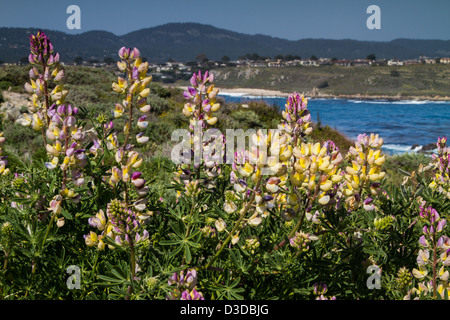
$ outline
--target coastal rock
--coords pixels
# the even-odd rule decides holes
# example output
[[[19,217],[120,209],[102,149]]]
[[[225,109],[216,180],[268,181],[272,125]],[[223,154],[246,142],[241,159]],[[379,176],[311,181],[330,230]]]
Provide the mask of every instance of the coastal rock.
[[[8,102],[4,102],[1,106],[0,109],[0,113],[4,114],[4,119],[7,120],[14,121],[19,117],[20,113],[20,109],[15,107],[14,105]]]
[[[431,152],[438,147],[436,145],[435,143],[429,143],[431,144],[424,145],[420,151],[420,152],[424,153],[429,152]]]
[[[418,146],[419,148],[419,144],[415,144],[409,149],[412,150],[413,150],[417,148]]]
[[[10,91],[5,91],[2,93],[5,100],[0,106],[0,113],[4,114],[6,120],[15,122],[17,119],[21,118],[21,113],[24,109],[27,110],[27,107],[30,102],[28,94],[19,93]]]

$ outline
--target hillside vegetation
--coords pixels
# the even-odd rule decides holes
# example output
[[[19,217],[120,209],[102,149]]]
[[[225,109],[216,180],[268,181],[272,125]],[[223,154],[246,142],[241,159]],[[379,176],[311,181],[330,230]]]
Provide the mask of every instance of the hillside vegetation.
[[[263,68],[222,68],[214,70],[217,77],[217,86],[227,88],[259,88],[283,91],[287,93],[297,90],[312,94],[315,87],[318,95],[382,96],[388,96],[400,98],[413,97],[450,97],[450,65],[438,64],[432,65],[386,66],[343,67],[339,66],[303,67]]]

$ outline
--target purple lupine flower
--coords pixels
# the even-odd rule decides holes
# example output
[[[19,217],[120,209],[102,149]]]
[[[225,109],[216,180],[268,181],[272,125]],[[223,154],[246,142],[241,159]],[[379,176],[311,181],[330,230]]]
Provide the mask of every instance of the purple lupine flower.
[[[201,292],[198,292],[195,288],[190,292],[187,290],[183,291],[181,296],[181,300],[204,300],[204,298]]]
[[[438,222],[436,230],[438,232],[442,232],[442,231],[446,224],[446,220],[444,219],[440,219]]]
[[[324,295],[328,290],[328,288],[326,284],[324,283],[315,283],[314,286],[314,291],[313,289],[314,294],[320,296],[320,295]]]
[[[130,53],[131,49],[130,48],[122,47],[121,49],[120,47],[118,54],[121,59],[125,60],[129,58]]]
[[[427,247],[428,247],[428,243],[424,235],[422,235],[419,240],[419,242],[422,246]]]

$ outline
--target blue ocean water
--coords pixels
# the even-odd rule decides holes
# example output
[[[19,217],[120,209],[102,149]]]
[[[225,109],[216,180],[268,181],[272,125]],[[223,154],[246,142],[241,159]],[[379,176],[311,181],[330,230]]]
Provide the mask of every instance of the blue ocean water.
[[[450,101],[403,101],[328,99],[315,99],[309,98],[308,105],[313,121],[317,123],[318,115],[323,126],[327,125],[340,131],[352,140],[356,140],[358,135],[362,133],[377,133],[384,139],[384,152],[391,154],[396,154],[420,150],[421,146],[436,142],[438,137],[446,136],[450,138]],[[220,95],[228,102],[233,102],[243,104],[252,101],[263,101],[272,106],[284,109],[286,98],[276,97],[261,97],[241,95]],[[411,150],[412,145],[420,145],[416,149]]]

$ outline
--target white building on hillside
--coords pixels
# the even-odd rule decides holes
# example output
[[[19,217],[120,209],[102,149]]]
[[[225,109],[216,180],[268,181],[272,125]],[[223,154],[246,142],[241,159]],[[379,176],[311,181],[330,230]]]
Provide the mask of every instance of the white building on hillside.
[[[301,63],[302,66],[319,66],[319,64],[317,60],[313,60],[310,59],[306,60],[302,60]]]
[[[404,64],[404,62],[400,60],[394,59],[392,59],[388,61],[388,66],[403,66]]]

